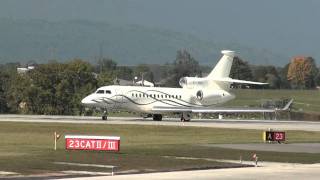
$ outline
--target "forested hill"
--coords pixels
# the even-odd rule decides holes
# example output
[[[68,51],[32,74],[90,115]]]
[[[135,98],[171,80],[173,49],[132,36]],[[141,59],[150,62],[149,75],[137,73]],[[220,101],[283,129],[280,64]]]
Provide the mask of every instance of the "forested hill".
[[[283,65],[289,62],[289,57],[284,56],[267,51],[243,46],[236,43],[225,42],[219,43],[206,41],[188,34],[181,33],[135,25],[121,25],[98,22],[79,20],[51,22],[43,20],[18,20],[4,18],[0,20],[0,63],[15,62],[21,62],[26,63],[32,61],[39,63],[45,63],[52,59],[63,61],[75,58],[82,58],[91,62],[102,56],[114,59],[118,64],[131,65],[142,63],[155,64],[161,64],[174,61],[178,49],[186,49],[202,64],[210,65],[215,64],[220,55],[220,50],[225,49],[231,49],[237,51],[242,59],[248,60],[251,64],[278,65]]]

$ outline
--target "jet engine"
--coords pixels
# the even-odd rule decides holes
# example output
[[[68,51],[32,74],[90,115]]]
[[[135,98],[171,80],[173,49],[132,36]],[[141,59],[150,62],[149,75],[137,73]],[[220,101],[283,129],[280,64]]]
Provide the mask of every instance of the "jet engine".
[[[227,94],[223,91],[217,90],[214,92],[210,91],[212,90],[206,89],[200,89],[196,91],[195,91],[194,95],[193,95],[196,100],[201,102],[216,101],[220,99],[226,95]]]
[[[184,77],[179,80],[179,85],[183,88],[187,88],[191,89],[195,87],[203,87],[207,85],[208,84],[208,80],[206,78],[190,77]]]

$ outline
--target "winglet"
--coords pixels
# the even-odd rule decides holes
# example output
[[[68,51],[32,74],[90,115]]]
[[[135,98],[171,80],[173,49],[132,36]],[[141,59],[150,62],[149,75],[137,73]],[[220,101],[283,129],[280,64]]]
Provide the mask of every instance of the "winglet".
[[[293,99],[291,99],[285,106],[285,107],[281,109],[281,110],[285,111],[289,109],[290,105],[293,103]]]

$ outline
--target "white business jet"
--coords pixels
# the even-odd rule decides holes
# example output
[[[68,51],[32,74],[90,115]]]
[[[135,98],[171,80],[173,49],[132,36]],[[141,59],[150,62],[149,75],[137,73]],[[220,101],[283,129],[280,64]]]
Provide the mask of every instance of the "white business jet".
[[[235,98],[235,95],[229,92],[231,83],[239,83],[260,85],[264,85],[268,83],[264,83],[233,79],[229,77],[232,64],[235,55],[234,51],[224,50],[220,52],[224,55],[223,56],[208,76],[203,78],[195,77],[182,77],[179,82],[181,88],[154,87],[134,86],[123,86],[115,85],[100,87],[92,94],[84,98],[81,102],[86,106],[97,107],[108,110],[113,109],[125,109],[131,111],[135,111],[152,115],[154,121],[162,121],[162,113],[172,112],[181,113],[181,121],[190,121],[191,117],[191,113],[211,113],[254,112],[274,112],[280,109],[248,108],[227,108],[217,107],[217,106]],[[290,101],[284,108],[279,110],[284,110],[288,109],[293,100]],[[107,119],[107,111],[105,111],[102,117],[103,121]]]

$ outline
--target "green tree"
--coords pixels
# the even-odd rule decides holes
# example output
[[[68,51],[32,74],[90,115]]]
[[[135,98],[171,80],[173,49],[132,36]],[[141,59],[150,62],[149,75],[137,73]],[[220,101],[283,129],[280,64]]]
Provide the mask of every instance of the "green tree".
[[[252,71],[247,61],[245,61],[236,56],[234,58],[230,73],[230,77],[234,79],[247,80],[251,81],[253,78]]]
[[[195,60],[188,51],[184,50],[178,50],[177,53],[176,58],[173,64],[173,68],[169,70],[169,73],[170,77],[168,77],[167,85],[175,87],[179,86],[179,79],[186,76],[202,76],[201,68],[200,67],[198,61]]]
[[[16,73],[12,73],[10,79],[10,84],[9,84],[6,96],[6,101],[10,112],[15,113],[26,112],[26,107],[21,105],[25,104],[27,99],[26,100],[27,95],[25,90],[29,87],[31,82],[29,78],[26,76],[18,74],[15,72]]]
[[[318,68],[318,73],[316,77],[315,78],[315,82],[317,86],[320,86],[320,71]]]
[[[138,77],[138,79],[142,79],[142,77],[145,81],[146,80],[150,82],[154,82],[154,77],[153,73],[150,69],[148,65],[144,64],[140,64],[134,68],[134,77]]]
[[[2,71],[0,71],[0,113],[4,113],[9,111],[9,107],[7,106],[6,93],[6,92],[8,88],[8,82],[10,77],[8,76],[10,75]]]
[[[278,73],[280,78],[280,89],[289,89],[291,88],[290,83],[287,78],[288,68],[289,68],[289,64],[286,64],[283,68],[279,67],[281,68],[278,68],[278,72],[280,73]]]
[[[73,92],[72,101],[71,99],[72,108],[76,109],[78,111],[72,113],[82,113],[83,109],[83,107],[80,102],[81,102],[81,99],[90,93],[97,88],[97,81],[94,74],[92,65],[88,63],[78,59],[77,59],[67,64],[67,69],[66,69],[69,75],[69,85],[71,81],[72,87],[68,86],[68,82],[65,82],[65,88],[61,88],[64,89],[68,89]]]
[[[280,88],[280,84],[281,80],[279,76],[278,72],[275,66],[256,66],[254,67],[253,68],[253,74],[254,80],[260,82],[264,82],[269,83],[268,87],[273,89]]]
[[[133,72],[132,68],[125,66],[118,66],[116,72],[116,77],[122,79],[128,80],[132,80],[133,78]]]
[[[98,83],[98,87],[104,86],[111,85],[113,84],[113,80],[117,77],[114,76],[116,75],[111,72],[103,72],[105,73],[100,73],[97,78]]]
[[[10,108],[12,104],[12,102],[7,102],[11,99],[8,98],[11,92],[10,89],[11,84],[15,81],[14,80],[14,78],[17,74],[17,70],[15,69],[21,65],[18,63],[8,63],[6,64],[0,65],[0,113],[10,113],[12,109]],[[15,111],[18,108],[14,108]],[[15,83],[19,83],[17,82],[15,82]]]
[[[59,63],[39,64],[35,69],[30,71],[25,74],[20,74],[15,77],[14,81],[19,83],[12,84],[11,89],[10,100],[12,107],[17,107],[17,112],[40,114],[78,114],[82,112],[83,108],[81,104],[81,99],[93,91],[97,86],[97,81],[93,72],[93,68],[90,64],[79,59],[76,59],[66,64]]]

